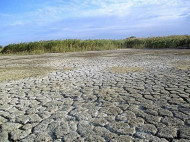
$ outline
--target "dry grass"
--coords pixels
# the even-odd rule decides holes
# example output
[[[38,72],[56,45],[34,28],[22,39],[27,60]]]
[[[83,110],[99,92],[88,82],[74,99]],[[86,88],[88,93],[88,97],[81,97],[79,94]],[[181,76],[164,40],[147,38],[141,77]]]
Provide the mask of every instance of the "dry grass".
[[[64,68],[60,66],[53,66],[50,64],[50,61],[55,62],[61,62],[59,61],[53,60],[51,55],[46,57],[47,56],[35,56],[31,55],[33,56],[16,56],[1,58],[2,59],[0,65],[0,82],[7,81],[23,79],[25,78],[32,77],[44,76],[51,72],[56,71],[70,71],[74,69],[65,67]],[[48,59],[51,58],[51,60]]]
[[[76,57],[89,58],[93,58],[98,57],[104,54],[100,53],[79,53],[77,54],[72,54],[71,57]]]
[[[185,70],[190,70],[190,61],[180,61],[173,63],[174,68],[179,69],[177,70],[182,70],[187,71]]]
[[[29,60],[24,60],[14,61],[11,63],[20,64],[26,64],[27,66],[30,65],[35,65],[44,64],[48,62],[48,61],[44,59],[42,60],[35,60],[27,59]]]
[[[189,70],[190,68],[190,66],[188,65],[180,65],[176,66],[176,69],[181,70]]]
[[[184,52],[175,52],[174,55],[190,55],[190,51],[186,51]]]
[[[51,71],[54,71],[50,68],[46,67],[24,67],[26,66],[22,67],[23,66],[19,67],[6,67],[2,68],[1,66],[0,71],[0,81],[5,81],[16,80],[25,78],[30,77],[34,77],[38,76],[45,75]]]
[[[64,68],[61,70],[66,71],[72,71],[74,69],[72,68]]]
[[[185,70],[183,71],[190,70],[190,63],[188,64],[175,64],[174,67],[179,70]]]
[[[43,59],[32,58],[28,57],[21,57],[23,56],[16,58],[15,57],[2,60],[0,67],[0,82],[5,81],[15,80],[22,79],[30,77],[33,77],[45,75],[51,71],[53,71],[53,68],[47,67],[42,66],[43,64],[47,62],[47,60]]]
[[[109,70],[109,71],[117,73],[124,73],[137,72],[146,72],[144,68],[136,67],[118,67],[114,66],[116,67],[111,67]]]

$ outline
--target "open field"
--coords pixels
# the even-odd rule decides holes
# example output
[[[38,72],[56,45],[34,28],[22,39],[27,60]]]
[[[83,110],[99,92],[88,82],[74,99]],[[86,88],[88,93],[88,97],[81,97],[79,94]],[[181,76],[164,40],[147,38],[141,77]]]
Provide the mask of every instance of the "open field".
[[[29,142],[39,142],[43,141],[48,142],[54,141],[59,142],[63,141],[78,142],[86,141],[109,142],[141,142],[145,141],[158,142],[190,142],[190,49],[163,49],[159,50],[153,49],[120,49],[118,50],[78,52],[62,53],[47,53],[42,55],[0,56],[0,142],[16,141]]]

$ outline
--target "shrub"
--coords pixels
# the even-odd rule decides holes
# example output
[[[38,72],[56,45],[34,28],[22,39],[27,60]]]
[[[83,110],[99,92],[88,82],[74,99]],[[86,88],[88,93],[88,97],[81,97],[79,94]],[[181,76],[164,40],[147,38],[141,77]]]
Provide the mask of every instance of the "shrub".
[[[159,37],[142,38],[130,38],[125,40],[125,47],[128,48],[190,48],[190,36],[186,35],[182,36],[175,36]]]

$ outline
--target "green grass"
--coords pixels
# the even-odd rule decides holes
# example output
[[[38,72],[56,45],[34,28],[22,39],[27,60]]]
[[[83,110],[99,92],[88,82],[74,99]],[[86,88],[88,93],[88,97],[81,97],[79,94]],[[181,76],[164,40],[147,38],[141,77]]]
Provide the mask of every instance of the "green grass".
[[[128,48],[190,48],[190,36],[188,35],[185,35],[181,36],[175,36],[159,37],[142,38],[130,38],[126,39],[125,43],[125,47]]]
[[[1,53],[6,54],[12,54],[16,53],[23,54],[34,54],[51,53],[70,52],[78,51],[82,51],[101,50],[106,50],[120,48],[124,45],[123,40],[81,40],[54,40],[50,41],[43,41],[24,43],[14,44],[10,44],[4,47]]]
[[[121,48],[190,48],[190,36],[188,35],[185,35],[181,36],[174,36],[160,37],[140,38],[135,38],[134,36],[126,39],[120,40],[79,40],[75,39],[71,40],[70,39],[66,40],[60,40],[42,41],[14,44],[10,44],[4,47],[1,52],[3,54],[35,54],[52,53],[56,53],[80,51],[104,50],[116,49]]]
[[[3,48],[4,47],[0,45],[0,53],[1,51]]]

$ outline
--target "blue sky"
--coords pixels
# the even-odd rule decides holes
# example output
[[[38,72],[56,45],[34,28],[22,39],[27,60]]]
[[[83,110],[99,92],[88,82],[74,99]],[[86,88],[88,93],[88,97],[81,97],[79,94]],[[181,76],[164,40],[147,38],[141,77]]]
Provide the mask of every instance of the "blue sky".
[[[139,37],[157,36],[182,34],[190,34],[190,0],[0,0],[0,45],[6,45],[12,43],[25,42],[43,40],[76,38],[79,39],[122,39],[133,35]]]

